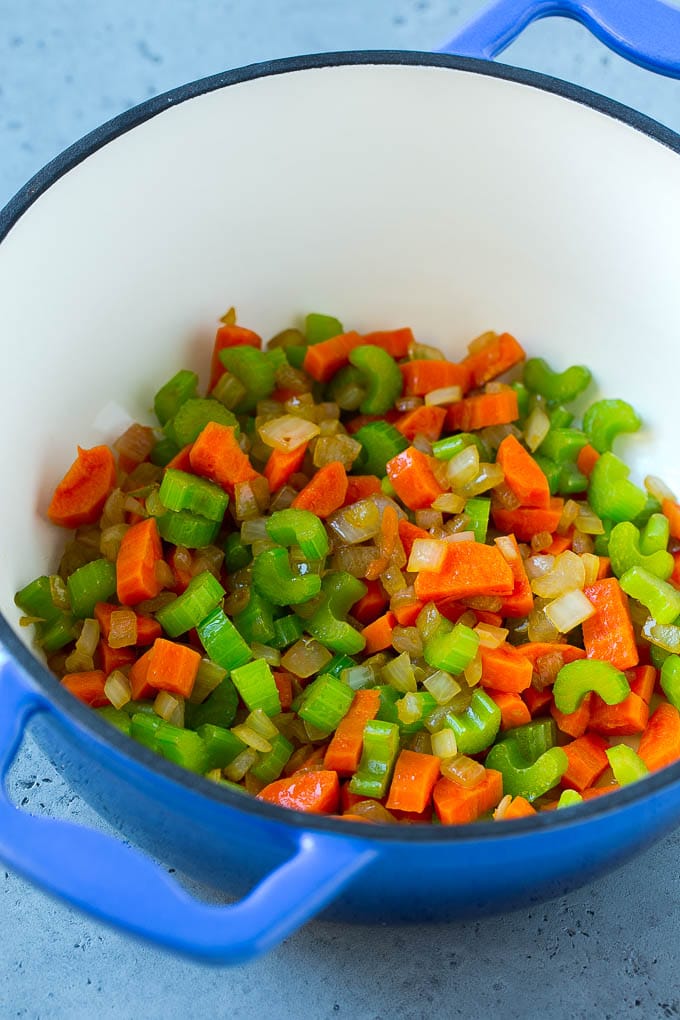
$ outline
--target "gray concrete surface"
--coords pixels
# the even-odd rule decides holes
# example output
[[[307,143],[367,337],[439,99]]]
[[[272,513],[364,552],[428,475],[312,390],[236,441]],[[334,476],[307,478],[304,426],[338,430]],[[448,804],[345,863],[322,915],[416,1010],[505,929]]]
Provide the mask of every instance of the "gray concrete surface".
[[[315,1018],[545,1017],[564,1018],[674,1017],[680,1014],[678,927],[680,920],[679,832],[623,869],[563,899],[513,915],[463,925],[359,928],[315,922],[293,936],[267,958],[237,969],[208,969],[133,941],[73,911],[0,868],[0,1018],[143,1018],[147,1020],[200,1017]],[[303,52],[366,47],[437,48],[480,5],[478,0],[189,0],[31,0],[0,0],[0,206],[46,161],[98,123],[148,97],[183,82],[251,61]],[[680,131],[680,83],[655,78],[608,53],[574,23],[545,22],[531,28],[505,55],[505,61],[551,73],[615,97]],[[28,807],[96,825],[96,819],[28,738],[14,767],[11,786],[16,799]]]

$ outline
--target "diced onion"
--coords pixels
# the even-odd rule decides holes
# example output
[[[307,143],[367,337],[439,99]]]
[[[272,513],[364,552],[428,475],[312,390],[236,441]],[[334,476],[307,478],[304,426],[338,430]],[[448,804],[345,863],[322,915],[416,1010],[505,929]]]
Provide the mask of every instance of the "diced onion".
[[[335,461],[341,462],[347,471],[351,468],[356,458],[362,450],[361,444],[348,435],[338,434],[330,436],[323,436],[318,439],[314,448],[313,463],[319,469]]]
[[[584,588],[595,582],[598,578],[600,566],[600,558],[592,553],[589,552],[580,554],[584,567],[585,577]]]
[[[408,653],[404,652],[384,666],[382,670],[382,676],[385,681],[397,690],[404,693],[409,692],[416,692],[417,686],[410,657]]]
[[[354,690],[362,689],[373,685],[374,681],[373,671],[368,666],[361,664],[342,670],[341,675],[341,680]]]
[[[536,642],[553,642],[559,639],[560,632],[548,617],[545,612],[545,606],[537,600],[534,604],[534,608],[528,618],[527,636],[529,641]]]
[[[279,650],[254,641],[250,645],[253,658],[258,659],[262,659],[272,666],[276,667],[280,665],[281,658],[281,654]]]
[[[493,812],[493,817],[494,821],[499,821],[504,818],[512,802],[512,796],[509,794],[505,794]]]
[[[442,762],[440,768],[442,774],[460,786],[466,789],[471,789],[477,786],[484,779],[485,769],[483,765],[464,755],[458,755],[457,757]]]
[[[408,653],[412,658],[417,659],[422,655],[423,647],[423,642],[417,629],[414,625],[408,627],[397,625],[393,628],[392,637],[392,647],[399,653],[404,652]]]
[[[423,681],[423,685],[439,705],[444,705],[449,703],[453,697],[461,691],[461,686],[449,673],[443,670],[437,670],[429,676]]]
[[[277,727],[266,713],[260,707],[249,713],[244,723],[266,739],[273,738],[277,736],[279,732]]]
[[[478,636],[480,645],[489,648],[497,648],[504,643],[509,633],[509,629],[496,627],[480,621],[474,629]]]
[[[476,354],[482,351],[497,339],[498,335],[495,331],[485,331],[476,337],[468,343],[467,347],[469,354]]]
[[[414,693],[406,693],[396,704],[398,718],[402,724],[407,725],[418,721],[421,717],[421,709],[419,700]]]
[[[534,593],[542,598],[553,598],[575,589],[583,589],[585,581],[585,567],[581,557],[570,550],[566,550],[555,557],[552,568],[541,576],[531,580],[531,587]]]
[[[314,639],[302,638],[289,648],[281,659],[281,666],[286,670],[301,678],[306,678],[321,671],[326,664],[331,660],[332,656],[330,651]]]
[[[680,653],[680,626],[672,624],[664,625],[658,624],[653,618],[649,617],[644,624],[642,628],[642,634],[649,642],[665,650],[676,654]]]
[[[65,661],[66,671],[71,672],[79,672],[92,670],[94,666],[93,658],[98,644],[100,632],[99,623],[94,619],[85,619],[81,631],[74,648]]]
[[[438,628],[442,618],[433,602],[425,605],[419,614],[416,620],[416,626],[421,636],[422,640],[426,643],[433,635]]]
[[[383,824],[397,824],[397,820],[393,814],[378,801],[371,799],[367,799],[358,802],[352,806],[350,814],[355,814],[371,822]]]
[[[645,487],[650,496],[657,499],[661,504],[666,498],[676,502],[676,497],[674,493],[663,480],[656,476],[647,475],[644,480]]]
[[[480,682],[483,671],[483,666],[481,657],[478,652],[475,657],[464,670],[465,679],[469,687],[474,687]]]
[[[582,533],[575,529],[573,533],[572,542],[571,544],[573,552],[579,555],[583,555],[585,553],[593,553],[594,549],[594,542],[591,535]]]
[[[551,533],[547,531],[542,531],[534,534],[531,539],[531,549],[533,553],[538,554],[546,552],[551,546],[553,541],[553,537]]]
[[[131,685],[128,679],[122,671],[118,670],[114,670],[109,675],[106,680],[104,687],[104,693],[112,705],[117,709],[121,708],[131,700]]]
[[[584,534],[595,535],[599,535],[604,534],[604,526],[601,519],[592,509],[588,504],[581,503],[574,521],[574,527],[576,531]]]
[[[430,391],[425,397],[425,404],[430,406],[445,405],[457,402],[462,399],[462,388],[458,385],[451,385],[453,386],[443,387]]]
[[[230,731],[249,747],[261,752],[267,753],[272,750],[272,746],[269,740],[255,729],[247,722],[232,727]]]
[[[557,533],[563,536],[567,534],[569,530],[575,522],[580,512],[580,506],[575,500],[567,500],[564,505],[561,516],[556,529]]]
[[[443,517],[441,512],[428,509],[424,510],[417,510],[415,513],[415,524],[419,527],[425,530],[430,530],[436,528],[442,529],[443,525]]]
[[[184,727],[184,699],[167,691],[160,690],[154,701],[154,712],[165,721],[173,725],[180,727]]]
[[[567,633],[595,614],[596,609],[583,592],[579,590],[571,590],[549,603],[545,608],[546,615],[560,633]]]
[[[263,442],[268,446],[286,452],[290,452],[297,449],[319,434],[320,430],[316,422],[291,414],[287,414],[267,422],[259,427],[258,433]]]
[[[494,502],[502,508],[509,510],[517,509],[521,504],[520,500],[512,489],[504,481],[494,487]]]
[[[542,407],[536,406],[527,417],[524,428],[524,438],[527,446],[532,453],[538,448],[545,438],[550,430],[551,426],[550,418]]]
[[[437,571],[441,568],[446,556],[446,545],[440,540],[416,538],[413,543],[408,563],[406,568],[408,572],[417,572],[422,570]]]
[[[446,463],[446,475],[449,483],[452,487],[459,488],[472,481],[478,475],[480,462],[478,448],[473,444],[460,451]]]
[[[380,533],[381,525],[381,510],[373,499],[364,499],[356,502],[335,512],[328,517],[327,523],[333,533],[339,537],[345,545],[357,544],[371,539]]]
[[[224,770],[224,774],[226,778],[233,782],[237,782],[242,780],[251,767],[259,760],[259,754],[253,747],[246,747]]]
[[[536,555],[528,557],[524,560],[524,566],[526,574],[530,581],[534,579],[544,577],[552,571],[555,560],[555,556],[549,554],[545,555]]]
[[[410,749],[418,753],[428,754],[432,754],[431,738],[429,732],[423,729],[421,729],[412,735],[410,741]]]
[[[509,536],[502,535],[495,539],[495,544],[507,563],[516,563],[520,558],[518,550],[516,545]]]
[[[193,704],[200,704],[205,701],[215,688],[220,684],[227,674],[227,670],[207,658],[203,658],[200,663],[194,684],[188,700]]]
[[[242,543],[248,545],[259,539],[267,539],[268,535],[266,528],[266,517],[258,517],[243,521],[241,528],[240,535]]]
[[[466,484],[458,489],[466,498],[472,498],[501,484],[504,480],[504,473],[500,465],[493,463],[486,463],[480,463],[480,469],[476,477]]]
[[[564,656],[559,652],[555,651],[537,657],[534,667],[534,674],[532,680],[532,685],[541,690],[553,684],[559,672],[564,664]]]
[[[450,728],[445,727],[431,735],[431,745],[433,755],[443,760],[455,757],[457,753],[457,744],[455,734]]]
[[[111,614],[110,623],[110,630],[108,640],[109,645],[113,648],[121,648],[131,646],[137,644],[137,618],[136,614],[133,610],[126,608],[115,609]]]
[[[451,514],[458,514],[464,509],[466,502],[464,497],[452,492],[448,493],[444,493],[434,499],[431,505],[432,509]]]
[[[445,360],[445,357],[441,350],[431,345],[424,344],[413,340],[408,347],[408,356],[410,360]]]

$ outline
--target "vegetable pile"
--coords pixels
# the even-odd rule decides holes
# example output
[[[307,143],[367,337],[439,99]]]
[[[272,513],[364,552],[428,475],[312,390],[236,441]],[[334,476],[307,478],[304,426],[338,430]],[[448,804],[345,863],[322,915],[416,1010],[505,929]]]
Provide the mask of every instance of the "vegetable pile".
[[[568,406],[591,385],[590,371],[579,365],[557,373],[541,358],[529,358],[511,334],[484,333],[457,363],[416,339],[408,328],[358,335],[327,315],[309,314],[303,331],[288,328],[263,346],[259,335],[237,324],[232,308],[216,332],[207,397],[198,396],[198,375],[179,370],[153,398],[158,427],[133,423],[114,445],[81,450],[55,492],[47,514],[56,525],[75,530],[55,574],[36,578],[15,599],[60,684],[117,728],[162,756],[219,784],[295,810],[370,822],[459,824],[483,818],[515,819],[600,796],[680,758],[680,505],[659,478],[648,477],[640,489],[612,448],[618,436],[641,426],[634,408],[620,399],[597,399],[577,423]]]

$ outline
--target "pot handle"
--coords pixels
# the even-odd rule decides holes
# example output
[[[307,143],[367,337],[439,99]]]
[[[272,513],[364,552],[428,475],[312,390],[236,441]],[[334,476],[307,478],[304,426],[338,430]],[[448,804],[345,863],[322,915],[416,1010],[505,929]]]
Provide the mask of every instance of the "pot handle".
[[[577,20],[608,47],[623,57],[649,70],[672,77],[680,77],[680,9],[661,0],[638,0],[634,3],[627,3],[622,0],[493,0],[440,51],[457,55],[493,59],[515,40],[533,22],[544,17],[561,16]]]
[[[373,859],[375,851],[360,849],[353,840],[302,832],[294,856],[261,881],[244,899],[234,905],[214,906],[195,899],[149,858],[108,835],[68,822],[31,815],[13,805],[6,791],[6,778],[29,718],[40,711],[50,711],[50,704],[0,648],[0,860],[24,876],[96,917],[163,946],[208,961],[233,964],[251,959],[274,947],[337,896],[350,879]]]

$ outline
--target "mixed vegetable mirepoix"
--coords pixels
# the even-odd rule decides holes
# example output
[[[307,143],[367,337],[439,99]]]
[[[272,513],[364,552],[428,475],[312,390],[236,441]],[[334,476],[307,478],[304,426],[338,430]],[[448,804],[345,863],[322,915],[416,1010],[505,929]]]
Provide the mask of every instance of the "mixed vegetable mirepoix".
[[[207,397],[199,396],[197,374],[179,370],[155,395],[156,428],[133,423],[114,445],[82,449],[55,492],[47,514],[55,524],[74,530],[55,575],[38,577],[15,596],[54,673],[68,690],[133,739],[209,780],[289,808],[371,822],[448,824],[523,817],[608,793],[680,758],[680,504],[660,480],[649,476],[640,489],[612,448],[618,435],[641,425],[633,407],[619,399],[596,400],[577,424],[568,406],[590,387],[590,371],[579,365],[557,373],[541,358],[529,358],[511,334],[484,333],[457,363],[415,339],[408,328],[358,335],[327,315],[308,315],[304,332],[289,328],[264,345],[256,333],[237,325],[231,309],[216,332]]]

